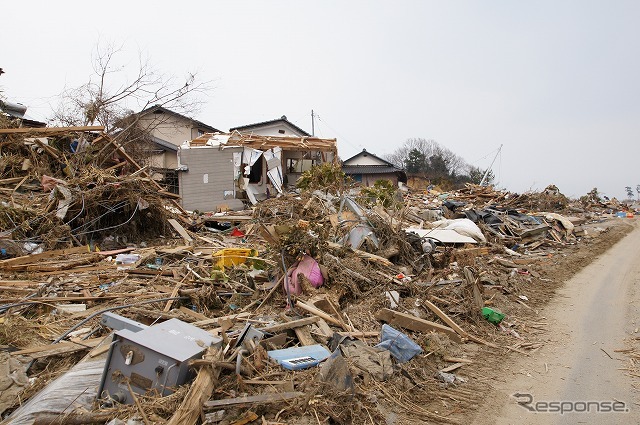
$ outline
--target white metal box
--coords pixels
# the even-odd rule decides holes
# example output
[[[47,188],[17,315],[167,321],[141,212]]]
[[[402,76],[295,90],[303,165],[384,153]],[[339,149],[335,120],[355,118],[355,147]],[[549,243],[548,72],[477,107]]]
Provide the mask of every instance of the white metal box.
[[[138,394],[143,394],[154,391],[163,396],[171,394],[177,386],[185,383],[189,377],[189,360],[199,358],[209,346],[221,347],[222,339],[194,326],[177,319],[172,319],[136,332],[125,329],[116,331],[107,358],[98,394],[101,399],[111,399],[124,404],[133,404],[133,398],[127,385],[129,383],[132,390]]]

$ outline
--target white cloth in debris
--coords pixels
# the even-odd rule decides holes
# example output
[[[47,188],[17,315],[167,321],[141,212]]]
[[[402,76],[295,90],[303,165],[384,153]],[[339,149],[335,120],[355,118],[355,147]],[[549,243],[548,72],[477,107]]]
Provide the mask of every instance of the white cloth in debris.
[[[486,239],[479,227],[472,221],[466,218],[460,219],[452,219],[454,220],[446,219],[441,220],[431,223],[434,228],[454,230],[456,233],[473,238],[476,242],[486,243]]]
[[[547,213],[544,217],[548,220],[556,220],[560,222],[565,229],[566,230],[566,234],[568,235],[572,234],[575,226],[574,225],[570,220],[563,216],[559,214],[555,213]]]

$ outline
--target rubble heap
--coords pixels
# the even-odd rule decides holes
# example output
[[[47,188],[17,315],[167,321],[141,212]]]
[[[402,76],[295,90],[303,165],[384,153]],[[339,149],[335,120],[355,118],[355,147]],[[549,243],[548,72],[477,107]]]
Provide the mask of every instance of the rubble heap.
[[[314,179],[311,187],[261,202],[249,210],[231,213],[185,214],[112,139],[100,134],[88,137],[92,161],[79,166],[77,153],[63,150],[60,143],[82,137],[69,129],[44,143],[11,134],[0,141],[4,259],[0,261],[0,341],[4,367],[0,372],[0,405],[5,423],[121,423],[129,419],[146,423],[269,424],[314,422],[348,424],[408,419],[447,424],[465,423],[461,412],[475,404],[483,386],[482,364],[510,352],[527,353],[543,346],[535,335],[546,325],[535,318],[533,306],[545,302],[557,283],[546,274],[563,254],[598,240],[597,235],[605,232],[604,205],[586,207],[571,201],[552,188],[540,194],[517,195],[471,184],[458,192],[416,191],[385,197],[384,204],[345,185]],[[186,349],[195,351],[174,364],[192,373],[175,377],[170,361]],[[115,152],[123,162],[109,163]],[[169,342],[184,333],[181,343]]]

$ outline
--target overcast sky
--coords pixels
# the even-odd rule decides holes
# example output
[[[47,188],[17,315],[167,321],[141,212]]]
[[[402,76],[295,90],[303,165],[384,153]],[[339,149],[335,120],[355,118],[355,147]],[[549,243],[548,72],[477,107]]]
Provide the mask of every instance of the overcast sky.
[[[2,2],[1,89],[9,100],[27,104],[29,115],[46,120],[64,87],[76,87],[86,82],[91,74],[91,57],[100,41],[124,45],[122,60],[134,73],[141,50],[161,72],[182,76],[196,70],[200,79],[213,81],[206,103],[196,118],[220,130],[285,116],[310,133],[312,108],[319,115],[315,135],[338,139],[339,154],[344,160],[365,148],[379,157],[391,152],[409,138],[433,139],[474,165],[487,168],[501,143],[504,147],[493,168],[500,186],[519,193],[556,184],[563,193],[576,198],[596,187],[605,195],[626,198],[624,187],[640,185],[640,83],[640,1],[566,1],[302,1],[113,1],[100,3],[81,1],[44,1]]]

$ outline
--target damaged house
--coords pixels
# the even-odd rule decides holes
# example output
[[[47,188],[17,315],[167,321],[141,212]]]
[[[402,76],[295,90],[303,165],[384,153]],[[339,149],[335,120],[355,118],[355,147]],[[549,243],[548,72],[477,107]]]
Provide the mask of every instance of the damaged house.
[[[337,140],[303,136],[268,136],[253,134],[245,134],[235,131],[228,134],[206,134],[184,143],[178,148],[179,174],[179,184],[183,207],[188,210],[211,211],[226,209],[236,210],[243,209],[246,201],[254,204],[259,200],[282,193],[285,187],[294,185],[303,172],[316,165],[337,160]]]

